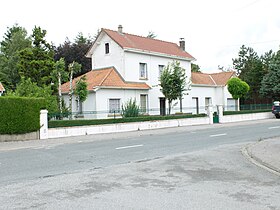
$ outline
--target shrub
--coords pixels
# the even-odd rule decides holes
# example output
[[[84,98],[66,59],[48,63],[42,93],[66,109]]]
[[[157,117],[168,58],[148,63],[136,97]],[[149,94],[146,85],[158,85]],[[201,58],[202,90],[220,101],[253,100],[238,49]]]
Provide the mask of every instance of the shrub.
[[[139,115],[139,107],[136,103],[136,100],[134,100],[130,99],[125,105],[122,105],[122,115],[124,118],[131,117],[138,117]]]
[[[46,103],[44,99],[40,98],[15,97],[14,97],[0,97],[0,134],[22,134],[36,131],[40,129],[40,109],[45,108]]]

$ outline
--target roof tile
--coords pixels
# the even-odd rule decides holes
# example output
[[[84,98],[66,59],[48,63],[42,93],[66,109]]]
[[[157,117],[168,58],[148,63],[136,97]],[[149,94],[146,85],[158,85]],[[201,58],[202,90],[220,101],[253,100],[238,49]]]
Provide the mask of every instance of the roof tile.
[[[192,72],[191,76],[193,85],[194,84],[207,85],[212,85],[217,86],[215,85],[221,86],[225,86],[230,78],[235,75],[235,72],[225,72],[209,74],[203,73]]]
[[[190,54],[183,50],[175,43],[163,41],[161,40],[144,37],[130,34],[126,33],[119,33],[119,32],[107,29],[101,29],[117,43],[123,48],[140,50],[150,52],[165,54],[170,56],[174,56],[186,58],[192,60],[194,59],[194,57],[190,55]]]
[[[146,83],[130,82],[125,81],[117,71],[114,67],[103,68],[105,69],[92,70],[90,71],[85,74],[78,77],[73,80],[73,88],[75,88],[76,83],[82,76],[86,76],[86,81],[88,85],[87,88],[89,91],[94,89],[95,88],[99,87],[100,88],[105,88],[126,89],[150,89],[150,88]],[[62,85],[62,92],[64,93],[68,93],[70,88],[70,84],[71,83],[67,82]]]

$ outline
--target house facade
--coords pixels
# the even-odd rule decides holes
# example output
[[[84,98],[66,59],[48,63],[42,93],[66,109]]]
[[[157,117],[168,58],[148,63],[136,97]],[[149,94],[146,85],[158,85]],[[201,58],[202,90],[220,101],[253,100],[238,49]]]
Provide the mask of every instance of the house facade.
[[[0,81],[0,96],[3,94],[5,90],[4,87]]]
[[[89,95],[87,100],[81,105],[76,99],[72,105],[73,112],[91,112],[104,113],[97,116],[103,118],[106,114],[108,117],[112,113],[120,112],[121,106],[131,99],[135,99],[140,108],[142,113],[153,114],[165,114],[167,107],[165,98],[160,90],[159,81],[160,74],[165,66],[174,61],[179,61],[181,66],[186,70],[187,80],[191,81],[193,76],[191,73],[191,62],[195,60],[194,57],[185,51],[185,43],[184,39],[179,40],[179,46],[175,43],[124,33],[121,25],[117,30],[102,29],[98,36],[86,55],[92,60],[92,70],[84,75],[87,79]],[[209,93],[206,97],[211,98],[210,103],[216,102],[216,96],[220,85],[196,84],[194,81],[191,89],[183,97],[182,102],[183,112],[188,113],[201,113],[197,107],[201,106],[202,96],[201,88],[206,88]],[[63,96],[67,106],[69,106],[68,99],[69,83],[64,83],[62,87]],[[180,111],[180,101],[174,101],[172,109],[174,113]],[[79,78],[75,78],[73,83],[74,87]]]

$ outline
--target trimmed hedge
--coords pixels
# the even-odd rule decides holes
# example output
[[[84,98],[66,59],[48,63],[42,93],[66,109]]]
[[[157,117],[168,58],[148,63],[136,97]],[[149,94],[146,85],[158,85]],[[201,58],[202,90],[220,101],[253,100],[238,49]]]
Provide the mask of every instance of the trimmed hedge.
[[[46,107],[45,99],[41,98],[14,97],[0,97],[0,134],[22,134],[37,131],[40,129],[40,110]]]
[[[233,111],[225,111],[224,110],[223,115],[230,115],[245,114],[259,113],[266,112],[271,112],[271,109],[266,109],[262,110],[249,110]]]
[[[137,117],[123,118],[109,119],[105,119],[85,120],[65,120],[49,121],[48,123],[48,127],[51,128],[63,127],[82,126],[92,125],[111,124],[117,123],[136,122],[162,120],[179,119],[186,118],[205,117],[206,115],[204,114],[192,115],[188,114],[190,115],[179,115],[159,116],[145,116]]]

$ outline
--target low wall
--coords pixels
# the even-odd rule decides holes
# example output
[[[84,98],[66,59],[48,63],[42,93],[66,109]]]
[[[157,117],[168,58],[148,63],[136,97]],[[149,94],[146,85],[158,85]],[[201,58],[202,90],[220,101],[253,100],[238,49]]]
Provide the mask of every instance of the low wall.
[[[140,122],[127,123],[123,123],[104,125],[82,126],[69,127],[57,128],[52,128],[48,129],[48,138],[57,138],[64,137],[77,136],[95,134],[109,133],[120,132],[126,132],[130,131],[145,130],[162,128],[175,127],[192,125],[196,125],[209,124],[209,117],[200,117],[198,118],[187,118],[183,119],[165,120],[158,121]]]
[[[269,119],[274,118],[274,115],[270,112],[264,112],[262,113],[257,113],[245,114],[229,115],[219,116],[219,122],[222,123],[229,123],[234,122],[247,121],[254,120]]]
[[[15,141],[20,141],[31,140],[35,140],[39,139],[39,132],[30,132],[32,133],[22,134],[6,135],[7,134],[3,135],[0,135],[0,142]]]

